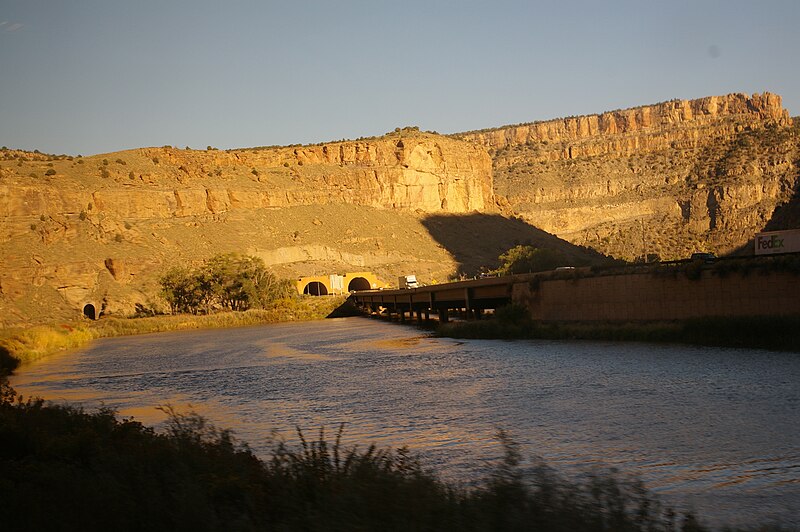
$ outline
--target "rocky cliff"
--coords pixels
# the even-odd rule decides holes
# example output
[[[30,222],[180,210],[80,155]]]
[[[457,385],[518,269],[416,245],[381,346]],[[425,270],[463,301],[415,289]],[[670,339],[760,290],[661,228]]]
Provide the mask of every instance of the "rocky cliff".
[[[568,240],[628,260],[652,255],[666,260],[685,257],[694,250],[705,249],[721,253],[728,253],[743,245],[768,222],[775,208],[791,199],[798,180],[798,133],[777,95],[766,93],[759,95],[732,94],[687,101],[678,100],[637,108],[460,134],[455,137],[485,146],[492,155],[496,198],[506,211],[522,216],[529,223]]]
[[[23,322],[44,312],[67,318],[88,301],[109,312],[130,313],[136,303],[148,305],[157,299],[156,276],[171,264],[190,264],[220,252],[236,251],[260,255],[282,275],[291,276],[371,269],[390,280],[397,271],[417,271],[430,278],[444,279],[455,270],[454,258],[427,234],[419,218],[431,214],[452,215],[494,209],[490,156],[481,146],[405,128],[379,138],[296,147],[193,151],[173,148],[147,148],[89,157],[54,156],[5,150],[0,161],[0,325]]]
[[[620,258],[679,258],[701,249],[723,254],[742,246],[769,222],[775,230],[775,207],[783,209],[780,220],[796,219],[785,207],[797,199],[800,134],[775,94],[751,95],[733,94],[459,134],[448,137],[406,128],[381,137],[308,146],[254,148],[237,150],[146,148],[89,157],[57,156],[4,149],[0,154],[0,326],[73,318],[89,301],[107,314],[131,314],[137,305],[158,306],[157,277],[171,264],[192,264],[221,252],[237,251],[261,256],[278,274],[289,277],[370,269],[387,281],[412,271],[425,281],[443,280],[460,270],[469,273],[482,266],[492,266],[498,255],[518,242],[557,247],[577,258],[583,251],[553,236]]]

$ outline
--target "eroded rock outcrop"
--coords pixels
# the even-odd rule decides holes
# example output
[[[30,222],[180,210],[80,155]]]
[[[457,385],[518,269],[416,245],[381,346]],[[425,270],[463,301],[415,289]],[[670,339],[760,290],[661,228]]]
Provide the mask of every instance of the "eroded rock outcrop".
[[[536,226],[575,243],[586,245],[628,261],[649,255],[667,259],[681,258],[699,248],[727,254],[744,244],[765,225],[777,206],[790,200],[797,182],[798,141],[797,130],[777,95],[768,93],[751,95],[735,94],[691,100],[678,100],[637,108],[455,135],[484,146],[493,154],[495,190],[500,205]]]

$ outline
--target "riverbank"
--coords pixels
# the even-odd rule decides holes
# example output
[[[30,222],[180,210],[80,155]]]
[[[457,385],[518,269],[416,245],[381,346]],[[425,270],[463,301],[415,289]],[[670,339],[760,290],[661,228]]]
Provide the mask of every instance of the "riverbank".
[[[344,296],[326,297],[304,297],[297,299],[279,301],[266,309],[255,309],[239,312],[221,312],[204,315],[181,314],[177,315],[159,315],[147,317],[116,318],[110,317],[95,321],[83,320],[76,322],[45,325],[0,331],[0,350],[5,350],[8,354],[0,353],[0,369],[12,370],[19,364],[27,364],[61,351],[83,347],[92,341],[101,338],[195,329],[230,328],[262,324],[323,319],[344,303]]]
[[[513,306],[498,310],[495,317],[486,320],[453,322],[438,325],[436,332],[438,336],[465,339],[534,339],[623,341],[669,343],[680,343],[705,346],[765,349],[779,351],[800,352],[800,336],[796,333],[800,328],[800,316],[754,317],[707,317],[665,322],[541,322],[532,320],[524,309]]]

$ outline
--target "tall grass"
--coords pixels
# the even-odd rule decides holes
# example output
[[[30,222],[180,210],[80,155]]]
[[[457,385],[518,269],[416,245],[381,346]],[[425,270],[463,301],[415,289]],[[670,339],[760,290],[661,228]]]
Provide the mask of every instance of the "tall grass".
[[[22,363],[28,363],[39,359],[55,352],[81,347],[97,337],[96,331],[87,324],[72,325],[67,323],[59,325],[43,325],[25,329],[12,329],[3,331],[3,335],[0,339],[0,346],[4,347],[11,355]]]

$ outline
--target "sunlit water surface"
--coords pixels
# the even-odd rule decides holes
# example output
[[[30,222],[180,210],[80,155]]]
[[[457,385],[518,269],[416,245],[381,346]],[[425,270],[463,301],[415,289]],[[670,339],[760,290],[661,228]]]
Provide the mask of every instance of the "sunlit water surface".
[[[231,428],[259,454],[266,455],[275,432],[291,439],[296,425],[315,435],[322,425],[331,437],[340,423],[346,423],[344,443],[398,447],[406,444],[446,478],[467,484],[481,477],[502,451],[493,434],[505,428],[528,456],[539,456],[567,476],[602,467],[615,467],[623,473],[637,475],[665,501],[682,509],[693,508],[711,523],[741,525],[776,521],[800,530],[800,355],[760,351],[617,343],[526,341],[461,341],[426,337],[414,329],[361,318],[347,318],[308,323],[271,325],[237,329],[158,334],[102,340],[83,351],[56,356],[20,370],[12,383],[21,393],[94,406],[102,404],[150,425],[164,423],[165,415],[155,407],[168,404],[205,415],[220,427]]]

